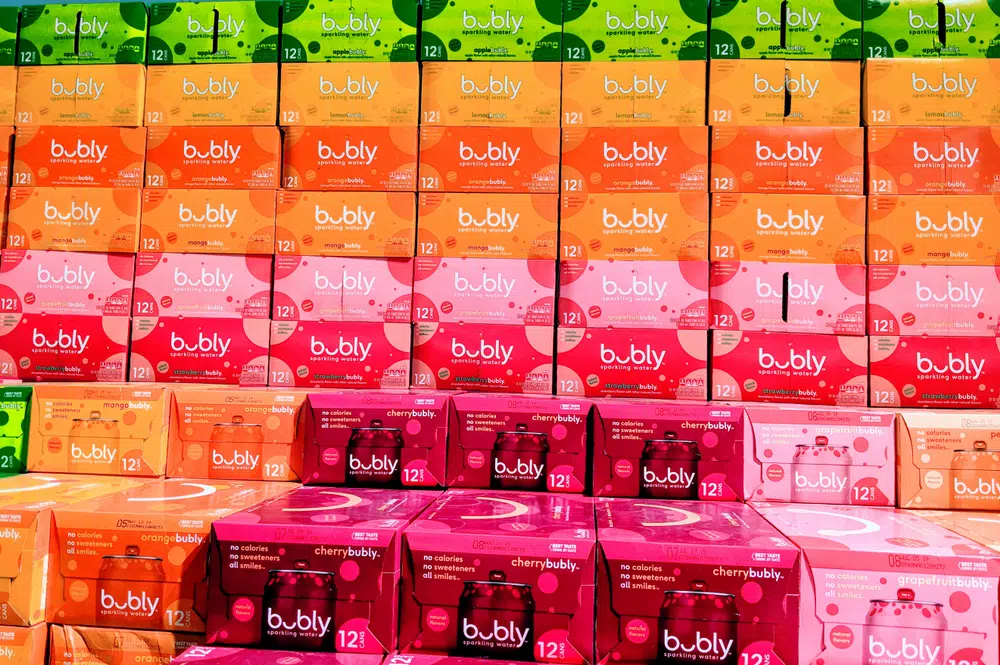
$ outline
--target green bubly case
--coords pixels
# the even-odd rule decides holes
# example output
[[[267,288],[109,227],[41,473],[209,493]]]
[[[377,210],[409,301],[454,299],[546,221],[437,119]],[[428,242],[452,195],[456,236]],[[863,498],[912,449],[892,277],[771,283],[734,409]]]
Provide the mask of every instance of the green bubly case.
[[[30,428],[30,403],[32,388],[28,386],[18,385],[0,386],[0,474],[19,473],[25,469],[26,449]]]
[[[707,4],[704,0],[680,0],[670,3],[628,0],[609,0],[605,2],[594,2],[590,0],[565,0],[563,12],[563,60],[604,62],[646,60],[706,60],[708,55]]]
[[[365,2],[346,2],[342,0],[286,0],[283,10],[281,62],[332,62],[355,61],[384,62],[412,62],[417,60],[417,0],[369,0]]]
[[[859,60],[862,56],[862,0],[789,0],[784,5],[784,21],[782,17],[783,3],[779,0],[711,0],[712,29],[710,39],[710,57],[714,59],[759,59],[770,58],[826,60]]]
[[[75,64],[144,64],[146,54],[147,14],[145,5],[141,1],[98,4],[55,4],[26,6],[21,9],[20,38],[18,42],[16,64],[25,66]]]
[[[988,0],[919,0],[864,0],[864,22],[863,49],[865,58],[921,58],[932,57],[951,58],[1000,58],[1000,6]]]
[[[244,63],[278,63],[280,4],[279,0],[245,1],[236,0],[223,2],[187,2],[154,4],[150,6],[150,22],[147,65],[181,64]]]
[[[491,3],[480,0],[424,0],[421,27],[421,60],[428,61],[452,60],[468,60],[557,62],[561,59],[562,27],[562,0],[513,0]]]
[[[12,66],[16,64],[16,51],[19,8],[15,6],[10,7],[0,7],[0,66]]]

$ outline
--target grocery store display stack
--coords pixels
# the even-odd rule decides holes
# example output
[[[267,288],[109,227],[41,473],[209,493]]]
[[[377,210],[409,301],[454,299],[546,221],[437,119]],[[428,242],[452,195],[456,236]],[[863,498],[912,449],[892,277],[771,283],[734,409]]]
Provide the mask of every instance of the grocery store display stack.
[[[49,5],[23,8],[17,54],[18,61],[15,144],[8,226],[0,263],[0,348],[0,378],[39,381],[123,381],[126,377],[135,256],[138,245],[140,206],[145,139],[142,119],[146,74],[144,65],[147,19],[143,3],[127,2],[96,5]]]
[[[774,1],[752,6],[730,0],[714,0],[708,111],[712,132],[712,164],[711,255],[712,399],[850,406],[867,406],[867,370],[864,165],[864,132],[860,126],[861,94],[861,3],[826,2],[814,7]]]
[[[276,194],[280,164],[280,135],[275,125],[278,83],[279,2],[263,0],[256,2],[184,3],[150,5],[149,74],[145,120],[149,133],[142,221],[137,273],[129,380],[235,384],[266,386]]]
[[[424,4],[421,28],[422,90],[419,174],[418,253],[414,283],[413,320],[415,324],[412,382],[413,387],[551,394],[554,333],[560,126],[560,5],[517,0],[503,11],[485,3],[436,1]]]
[[[581,2],[567,2],[564,18],[562,199],[556,390],[559,395],[657,398],[705,400],[708,392],[708,130],[705,120],[707,49],[707,4],[638,10],[632,3],[620,2],[602,6]]]
[[[997,9],[989,4],[957,5],[919,0],[902,6],[871,3],[866,9],[865,120],[868,126],[869,233],[869,322],[871,369],[871,405],[883,407],[994,408],[1000,398],[1000,387],[989,376],[988,367],[1000,359],[997,341],[1000,289],[997,271],[1000,169],[996,127],[999,123],[1000,45],[996,35]]]
[[[416,54],[417,4],[412,0],[377,9],[326,1],[290,3],[284,8],[279,122],[284,132],[284,169],[278,203],[275,278],[275,298],[270,351],[270,385],[357,388],[404,388],[408,386],[411,339],[412,279],[416,217],[415,206],[420,78]]]

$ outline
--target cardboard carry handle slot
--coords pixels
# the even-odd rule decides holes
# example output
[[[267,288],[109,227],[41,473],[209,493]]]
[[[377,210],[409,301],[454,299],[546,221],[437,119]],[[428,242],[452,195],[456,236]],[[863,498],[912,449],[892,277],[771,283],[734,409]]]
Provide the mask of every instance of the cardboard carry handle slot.
[[[782,0],[780,7],[780,23],[779,44],[782,49],[787,48],[787,27],[788,5],[788,0]]]
[[[783,273],[782,280],[782,310],[781,315],[782,321],[787,323],[788,321],[789,297],[790,273],[787,271]]]
[[[220,13],[218,8],[213,8],[213,16],[214,20],[213,29],[212,48],[211,52],[213,55],[218,53],[219,33],[219,23]]]
[[[79,56],[80,50],[80,40],[81,28],[83,20],[83,10],[77,12],[75,27],[74,42],[73,50],[74,48],[74,55]]]
[[[938,39],[942,46],[946,46],[947,29],[946,20],[946,8],[943,0],[938,0],[937,5],[937,23]]]
[[[783,112],[785,119],[791,115],[791,108],[792,100],[789,88],[790,72],[786,67],[785,72],[783,91]]]

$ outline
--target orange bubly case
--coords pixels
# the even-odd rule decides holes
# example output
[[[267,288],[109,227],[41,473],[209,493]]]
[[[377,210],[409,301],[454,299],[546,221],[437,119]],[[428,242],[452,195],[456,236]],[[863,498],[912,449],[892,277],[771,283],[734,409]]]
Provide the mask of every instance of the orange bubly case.
[[[656,192],[707,191],[708,167],[708,127],[657,127],[638,126],[629,128],[609,127],[571,127],[562,129],[562,194],[610,193],[615,192]]]
[[[18,67],[17,94],[15,109],[15,121],[16,125],[73,125],[138,127],[143,125],[143,110],[146,86],[146,68],[141,64],[125,65],[73,65]]]
[[[28,626],[56,619],[55,609],[51,604],[55,572],[54,543],[52,536],[52,509],[70,505],[141,485],[144,481],[112,477],[55,475],[34,473],[8,476],[0,479],[0,518],[5,526],[0,530],[0,579],[5,591],[0,597],[0,626]]]
[[[0,125],[13,125],[15,121],[16,94],[17,88],[17,77],[18,75],[16,67],[0,67]]]
[[[302,473],[301,465],[305,433],[305,403],[307,392],[279,388],[267,389],[190,388],[173,392],[170,401],[170,427],[167,466],[167,476],[173,478],[205,478],[213,480],[244,480],[299,481]]]
[[[841,126],[856,127],[860,126],[861,63],[848,61],[755,60],[723,59],[711,61],[709,100],[709,121],[711,125],[791,126]]]
[[[417,125],[420,102],[420,71],[417,62],[345,62],[328,63],[283,63],[281,70],[280,107],[279,124],[283,126],[376,126]]]
[[[704,126],[706,122],[705,109],[707,71],[705,61],[660,61],[625,60],[616,62],[562,62],[562,127],[624,127],[641,126],[660,127],[683,126]]]
[[[415,194],[406,192],[323,192],[278,190],[277,199],[275,254],[286,255],[405,258],[414,256],[414,238],[416,227]]]
[[[859,127],[783,127],[713,127],[711,192],[803,193],[841,195],[863,195],[864,159],[864,130]]]
[[[39,187],[86,187],[141,188],[146,146],[146,128],[38,126],[29,125],[17,128],[15,143],[12,181],[16,186]]]
[[[34,386],[27,470],[33,472],[155,477],[164,475],[167,450],[167,410],[169,391],[166,387],[95,384],[43,383]]]
[[[101,665],[108,662],[117,665],[169,665],[172,660],[190,647],[204,644],[204,637],[164,631],[151,631],[83,626],[52,625],[49,629],[49,665]],[[38,665],[38,660],[23,665]]]
[[[274,252],[275,192],[268,190],[145,189],[142,196],[143,218],[140,235],[139,252],[193,252],[223,254],[270,254]]]
[[[42,623],[31,627],[8,627],[0,631],[0,654],[4,655],[5,662],[11,665],[38,665],[45,662],[45,658],[49,625]]]
[[[279,184],[281,157],[281,133],[277,127],[181,127],[151,127],[148,131],[145,170],[145,187],[152,188],[276,189]]]
[[[148,66],[145,124],[149,126],[159,125],[244,126],[274,126],[277,114],[278,94],[278,64],[244,63],[238,64]]]
[[[299,127],[288,127],[284,132],[283,174],[281,182],[282,188],[308,191],[329,190],[372,191],[416,191],[418,139],[418,128],[414,126],[379,127],[373,126],[349,126]]]
[[[867,129],[868,189],[872,195],[969,194],[1000,194],[1000,128],[967,126],[955,127],[912,127],[874,126]]]
[[[131,489],[54,510],[53,557],[56,563],[55,588],[52,597],[52,615],[64,623],[107,627],[199,633],[205,630],[205,587],[211,522],[293,489],[294,483],[174,480],[155,480]]]
[[[542,62],[459,62],[428,62],[423,64],[422,77],[421,124],[425,126],[499,126],[522,127],[558,127],[560,123],[560,63]]]
[[[57,250],[135,253],[138,247],[141,190],[137,188],[103,188],[15,187],[10,189],[6,248],[15,249]]]

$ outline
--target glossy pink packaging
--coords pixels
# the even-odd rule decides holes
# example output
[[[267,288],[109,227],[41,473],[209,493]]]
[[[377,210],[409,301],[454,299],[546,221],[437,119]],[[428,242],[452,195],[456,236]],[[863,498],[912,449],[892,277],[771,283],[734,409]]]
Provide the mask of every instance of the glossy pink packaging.
[[[992,664],[998,663],[998,637],[995,613],[1000,562],[990,550],[919,517],[915,512],[860,506],[810,506],[758,503],[753,508],[802,550],[799,626],[800,662],[833,665],[946,665],[963,663]]]
[[[15,379],[29,381],[121,382],[125,380],[129,337],[129,318],[125,316],[29,314],[4,315],[0,322],[0,379]]]
[[[869,335],[926,335],[939,337],[970,336],[988,337],[997,335],[1000,316],[1000,277],[996,268],[986,266],[874,265],[869,267]]]
[[[95,315],[109,317],[128,317],[131,310],[135,263],[133,255],[75,252],[16,250],[0,251],[0,316],[4,321],[22,314],[75,315]]]
[[[136,282],[133,315],[139,317],[180,317],[197,316],[220,318],[269,319],[271,307],[271,256],[235,255],[158,254],[139,254],[136,260]]]
[[[717,331],[713,334],[712,353],[712,399],[752,402],[799,403],[833,406],[866,406],[868,402],[868,338],[827,335],[788,333]]]
[[[895,504],[895,417],[894,413],[860,409],[801,407],[788,405],[779,407],[755,406],[746,408],[752,445],[745,470],[748,499],[779,502],[879,506],[890,506]]]
[[[871,405],[881,407],[986,408],[1000,408],[1000,385],[991,379],[1000,369],[1000,340],[996,337],[971,337],[871,336],[870,341],[870,371]]]
[[[410,651],[406,653],[398,653],[392,654],[385,659],[384,665],[482,665],[483,659],[472,657],[450,656],[432,653],[422,653]],[[493,665],[523,665],[529,661],[510,661],[492,660]]]
[[[545,326],[530,326],[507,324],[480,324],[473,326],[448,323],[420,323],[415,326],[413,345],[413,362],[410,386],[417,389],[468,390],[504,393],[551,394],[553,383],[553,328]]]
[[[589,400],[557,398],[542,396],[518,396],[466,393],[459,393],[452,398],[453,406],[450,425],[447,486],[452,487],[582,493],[587,484],[588,425],[593,406]]]
[[[212,523],[212,539],[209,563],[207,643],[291,649],[381,654],[394,650],[397,642],[396,610],[399,600],[403,528],[416,517],[439,495],[434,492],[303,487]]]
[[[798,635],[800,551],[747,505],[680,501],[659,501],[605,498],[596,500],[599,547],[597,585],[597,658],[602,663],[724,664],[759,663],[773,665],[799,665]]]
[[[798,264],[763,262],[712,262],[710,283],[711,303],[710,322],[714,330],[737,330],[816,333],[859,336],[865,334],[866,286],[866,273],[864,265]]]
[[[132,322],[132,338],[129,380],[135,382],[168,382],[234,384],[253,386],[267,386],[268,370],[268,338],[270,322],[266,319],[236,319],[202,315],[187,317],[135,317]]]
[[[459,258],[417,257],[415,265],[413,292],[413,322],[418,323],[469,323],[514,324],[551,327],[554,322],[554,309],[556,278],[556,261],[545,259]]]
[[[384,657],[374,654],[329,653],[298,651],[282,651],[225,647],[192,646],[170,661],[172,665],[348,665],[381,665]]]
[[[749,446],[749,423],[743,407],[725,404],[686,403],[657,400],[617,399],[595,400],[593,471],[593,494],[599,496],[656,498],[660,487],[666,482],[672,483],[673,498],[724,501],[746,500],[748,492],[745,488],[744,470],[745,446]],[[675,454],[657,455],[658,444],[667,444],[675,450]],[[676,460],[658,469],[655,459]]]
[[[581,261],[563,260],[560,265],[561,274],[558,322],[562,328],[579,328],[594,327],[705,330],[708,326],[708,263],[704,261],[639,261],[605,260]]]
[[[412,294],[413,259],[360,258],[278,255],[275,259],[274,282],[274,305],[273,318],[277,321],[345,321],[405,323],[410,322]]]
[[[271,325],[269,386],[350,388],[406,388],[410,363],[411,325],[401,323],[314,321],[274,321]]]
[[[592,328],[583,329],[561,328],[557,331],[557,346],[556,395],[587,397],[649,397],[684,400],[705,400],[707,396],[707,378],[708,332],[696,330],[658,330],[646,328]]]
[[[303,482],[307,484],[389,487],[444,487],[449,415],[452,408],[450,396],[446,393],[398,391],[342,391],[334,393],[314,393],[309,396],[305,450],[303,465]]]
[[[583,665],[595,664],[593,649],[595,636],[594,595],[596,544],[593,499],[580,496],[537,492],[495,492],[487,490],[448,490],[405,529],[399,639],[401,652],[426,652],[473,657]]]

